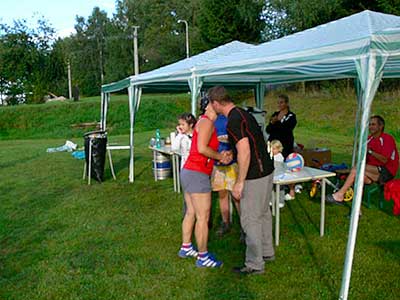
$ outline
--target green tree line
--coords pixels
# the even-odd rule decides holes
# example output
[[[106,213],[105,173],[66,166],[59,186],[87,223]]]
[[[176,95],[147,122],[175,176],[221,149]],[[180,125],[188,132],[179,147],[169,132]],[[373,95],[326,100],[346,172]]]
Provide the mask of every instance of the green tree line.
[[[72,85],[79,87],[81,94],[88,96],[99,95],[101,84],[119,80],[134,74],[133,27],[139,25],[138,34],[139,64],[140,72],[145,72],[177,61],[186,57],[185,40],[185,26],[177,20],[185,20],[189,23],[190,54],[194,55],[234,40],[256,44],[309,28],[367,9],[400,15],[400,0],[355,1],[345,0],[179,0],[116,0],[115,13],[110,17],[98,7],[94,7],[90,16],[77,16],[75,22],[75,33],[66,38],[56,38],[54,29],[43,19],[38,19],[36,28],[29,28],[25,20],[16,20],[12,26],[0,23],[0,98],[8,97],[8,104],[29,103],[40,103],[49,92],[59,95],[68,96],[67,66],[69,63],[72,76]]]

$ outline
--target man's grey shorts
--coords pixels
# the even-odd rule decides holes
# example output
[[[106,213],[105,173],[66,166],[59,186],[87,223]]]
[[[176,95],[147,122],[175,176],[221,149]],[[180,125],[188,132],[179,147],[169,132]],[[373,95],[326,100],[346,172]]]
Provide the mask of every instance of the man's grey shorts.
[[[207,174],[195,171],[184,169],[182,169],[180,174],[182,187],[183,187],[184,192],[191,193],[207,193],[211,192],[211,187],[210,178]]]

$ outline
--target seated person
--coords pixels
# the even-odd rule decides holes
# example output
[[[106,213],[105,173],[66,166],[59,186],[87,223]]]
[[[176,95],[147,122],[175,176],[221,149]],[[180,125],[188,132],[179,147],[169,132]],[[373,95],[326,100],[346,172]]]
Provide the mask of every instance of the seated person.
[[[381,116],[375,115],[370,118],[369,128],[370,134],[367,141],[367,152],[365,172],[364,183],[369,184],[376,182],[380,184],[383,184],[394,178],[399,167],[399,155],[394,138],[390,135],[383,132],[385,124],[384,120]],[[353,167],[343,186],[335,193],[327,196],[326,202],[343,205],[344,194],[354,183],[357,168]]]

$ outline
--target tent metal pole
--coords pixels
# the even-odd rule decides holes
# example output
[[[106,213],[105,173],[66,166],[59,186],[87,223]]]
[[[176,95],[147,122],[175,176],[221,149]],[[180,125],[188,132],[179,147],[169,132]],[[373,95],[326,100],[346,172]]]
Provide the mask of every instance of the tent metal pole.
[[[103,115],[104,113],[103,126],[103,130],[106,130],[107,119],[108,107],[111,96],[110,93],[106,93],[105,95],[104,102],[104,108]]]
[[[364,181],[366,162],[367,145],[368,127],[370,115],[371,105],[383,74],[383,69],[388,57],[380,57],[377,59],[376,54],[369,53],[368,57],[363,58],[358,61],[357,69],[360,81],[360,86],[362,91],[361,104],[361,126],[359,134],[358,153],[358,157],[356,171],[356,175],[354,183],[355,192],[352,207],[349,234],[347,243],[345,261],[342,276],[342,281],[339,298],[341,300],[347,300],[349,291],[351,274],[355,248],[357,233]]]
[[[197,102],[195,92],[193,91],[191,91],[191,114],[192,112],[193,116],[197,116],[196,111]]]
[[[142,92],[142,88],[135,86],[134,92],[133,115],[131,134],[130,147],[130,158],[131,156],[130,165],[130,182],[134,182],[134,129],[136,118],[136,114],[138,110],[140,105]]]
[[[369,109],[365,109],[362,114],[362,119],[361,130],[359,140],[359,149],[356,176],[354,184],[355,192],[352,207],[350,224],[349,235],[347,243],[345,260],[342,278],[342,282],[339,300],[347,300],[348,296],[351,275],[357,234],[359,218],[359,214],[362,200],[362,191],[364,182],[364,178],[366,157],[366,147],[365,143],[367,139],[366,121],[368,123],[369,113]]]
[[[356,120],[355,118],[354,138],[353,147],[352,160],[351,167],[354,167],[355,165],[357,149],[357,145],[359,132],[360,121],[360,117],[362,109],[362,91],[360,83],[358,78],[356,78],[354,82],[356,90],[357,101]]]
[[[189,87],[191,92],[191,113],[195,116],[196,116],[197,106],[197,99],[200,93],[200,92],[203,82],[202,83],[202,78],[195,75],[194,70],[192,70],[192,74],[191,76],[188,80]]]
[[[106,123],[107,115],[108,105],[110,98],[110,93],[101,92],[101,108],[100,125],[100,129],[104,131],[105,129],[106,131]]]
[[[197,84],[196,77],[192,76],[192,83],[190,87],[191,89],[191,113],[195,116],[196,116],[197,98],[197,94],[196,92],[197,88]]]
[[[134,123],[134,116],[135,112],[134,108],[135,96],[135,90],[138,88],[135,86],[130,86],[128,89],[129,104],[130,120],[130,153],[129,174],[129,181],[130,183],[134,182],[134,153],[133,149],[134,145],[134,133],[133,129]]]
[[[261,82],[260,82],[256,84],[255,91],[255,97],[256,107],[260,109],[261,110],[263,110],[264,105],[265,89],[265,83]]]
[[[103,91],[101,94],[101,107],[100,124],[100,130],[104,130],[104,100],[105,94]]]

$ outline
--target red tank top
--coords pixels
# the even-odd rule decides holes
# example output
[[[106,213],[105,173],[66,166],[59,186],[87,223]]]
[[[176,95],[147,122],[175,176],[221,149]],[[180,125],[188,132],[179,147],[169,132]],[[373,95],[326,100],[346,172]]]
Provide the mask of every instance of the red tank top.
[[[207,175],[211,175],[214,163],[214,160],[203,155],[198,152],[198,133],[196,128],[193,133],[191,146],[189,155],[185,164],[183,168],[186,169],[196,171],[207,174]],[[216,132],[214,127],[208,146],[215,151],[217,151],[219,143]],[[209,117],[203,115],[200,119]]]

